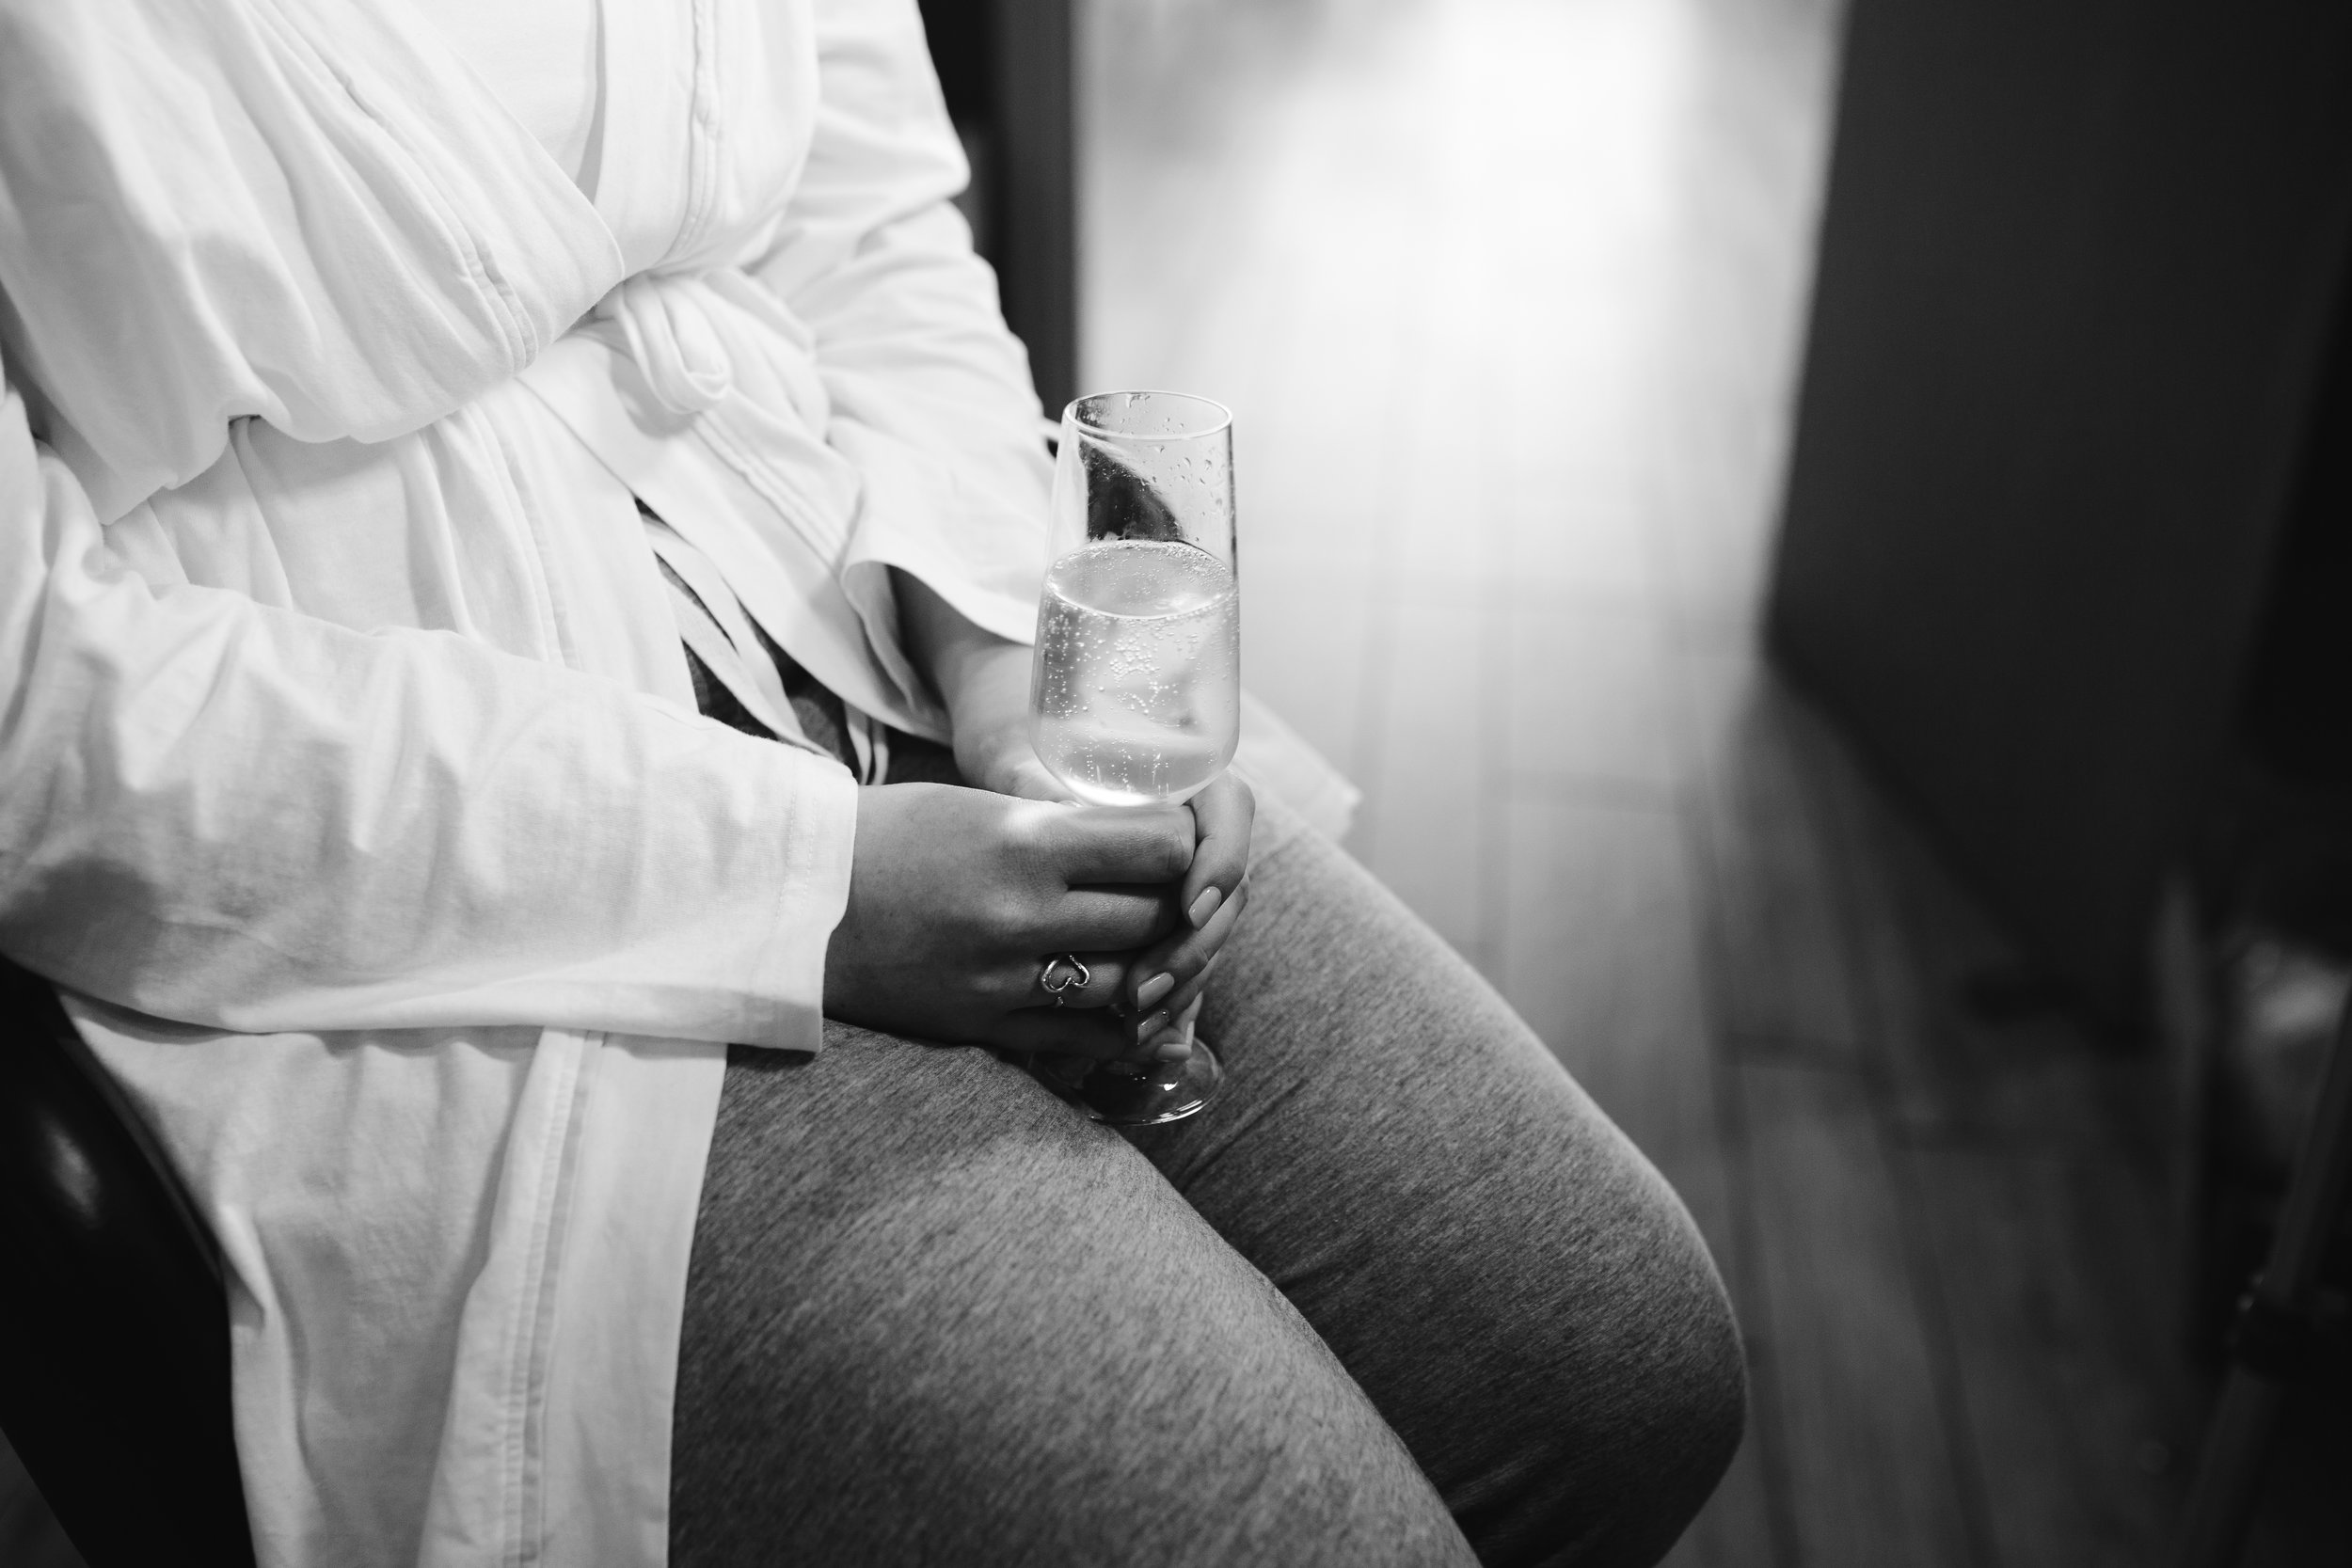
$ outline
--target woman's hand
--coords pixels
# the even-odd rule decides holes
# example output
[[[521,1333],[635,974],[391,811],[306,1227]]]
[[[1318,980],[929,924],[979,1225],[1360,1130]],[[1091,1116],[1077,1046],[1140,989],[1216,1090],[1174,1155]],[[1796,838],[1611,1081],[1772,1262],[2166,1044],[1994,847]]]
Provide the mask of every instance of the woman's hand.
[[[1031,649],[980,631],[917,578],[893,571],[902,625],[917,660],[930,673],[950,715],[958,771],[976,787],[1037,800],[1070,801],[1069,790],[1039,761],[1030,739],[1029,693]],[[1184,918],[1150,949],[1129,957],[1118,1005],[1134,1014],[1179,1016],[1198,1000],[1206,974],[1248,902],[1246,870],[1255,799],[1248,786],[1229,771],[1190,800],[1196,847],[1172,902]]]
[[[1180,809],[1191,813],[1194,841],[1191,860],[1173,899],[1183,915],[1173,931],[1128,959],[1128,979],[1120,1000],[1136,1013],[1180,1015],[1198,1001],[1216,958],[1248,904],[1248,889],[1246,875],[1255,798],[1248,785],[1229,771],[1212,782]]]
[[[1177,900],[1195,855],[1193,820],[1184,809],[1109,810],[1025,801],[988,792],[934,784],[870,786],[861,791],[849,905],[827,947],[825,987],[827,1012],[850,1022],[919,1037],[1100,1057],[1147,1058],[1173,1015],[1165,1003],[1132,1013],[1111,1005],[1133,995],[1132,955],[1168,949],[1167,935],[1184,923]],[[1060,1006],[1041,984],[1044,962],[1059,952],[1075,954],[1091,971],[1087,986],[1064,993]],[[1178,939],[1213,952],[1223,935],[1205,927]]]
[[[1075,803],[1070,790],[1040,761],[1031,739],[1030,686],[1032,651],[1028,646],[992,639],[987,646],[967,650],[954,699],[949,703],[954,750],[959,773],[973,786],[1021,798]]]

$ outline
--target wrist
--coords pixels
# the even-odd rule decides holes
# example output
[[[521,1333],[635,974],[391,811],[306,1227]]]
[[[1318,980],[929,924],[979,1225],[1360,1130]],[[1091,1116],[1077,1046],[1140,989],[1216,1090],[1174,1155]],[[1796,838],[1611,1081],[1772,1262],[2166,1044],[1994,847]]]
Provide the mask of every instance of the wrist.
[[[1009,656],[1025,656],[1025,648],[974,625],[921,578],[894,566],[890,573],[904,644],[943,706],[954,717],[977,703],[990,703],[1003,683],[1002,670]]]
[[[960,770],[973,784],[1003,794],[1032,794],[1016,784],[1024,769],[1036,764],[1030,735],[1025,647],[1021,647],[1018,670],[1009,660],[966,687],[964,700],[950,710],[952,743]]]
[[[1030,745],[1028,717],[1031,654],[1029,646],[985,631],[965,619],[924,582],[894,568],[893,576],[909,648],[927,675],[947,714],[958,769],[968,784],[1008,795],[1042,796],[1051,783],[1037,763]]]

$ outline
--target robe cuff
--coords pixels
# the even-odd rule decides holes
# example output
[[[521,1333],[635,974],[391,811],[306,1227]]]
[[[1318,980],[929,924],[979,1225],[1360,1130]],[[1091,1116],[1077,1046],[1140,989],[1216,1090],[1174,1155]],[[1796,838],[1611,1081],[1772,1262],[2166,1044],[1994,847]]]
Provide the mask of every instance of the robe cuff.
[[[775,748],[783,775],[776,781],[775,795],[784,807],[778,840],[782,858],[772,929],[756,956],[749,994],[771,999],[764,1017],[755,1018],[742,1043],[767,1048],[814,1053],[823,1045],[823,983],[828,944],[846,910],[852,865],[859,788],[848,770],[793,748]]]
[[[1047,533],[1041,495],[1033,508],[968,482],[953,467],[911,444],[850,419],[835,418],[828,433],[834,445],[857,464],[865,483],[841,572],[846,590],[866,624],[869,642],[895,641],[897,630],[883,567],[896,567],[922,580],[967,620],[987,632],[1025,645],[1034,640],[1038,602],[1046,564]]]

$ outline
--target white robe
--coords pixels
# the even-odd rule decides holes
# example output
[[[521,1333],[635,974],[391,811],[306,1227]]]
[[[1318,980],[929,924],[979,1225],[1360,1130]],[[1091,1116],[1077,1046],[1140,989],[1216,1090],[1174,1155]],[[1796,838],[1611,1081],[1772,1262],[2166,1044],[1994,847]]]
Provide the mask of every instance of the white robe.
[[[72,1015],[161,1133],[223,1246],[231,1278],[235,1424],[264,1564],[660,1564],[666,1553],[670,1403],[687,1254],[726,1041],[817,1048],[824,946],[845,899],[856,791],[831,759],[747,738],[699,718],[632,491],[707,554],[768,633],[850,704],[920,735],[944,729],[898,645],[886,568],[904,567],[991,632],[1030,636],[1048,480],[1024,360],[948,198],[965,178],[910,0],[604,0],[600,118],[578,184],[404,0],[0,0],[0,949],[65,987]]]

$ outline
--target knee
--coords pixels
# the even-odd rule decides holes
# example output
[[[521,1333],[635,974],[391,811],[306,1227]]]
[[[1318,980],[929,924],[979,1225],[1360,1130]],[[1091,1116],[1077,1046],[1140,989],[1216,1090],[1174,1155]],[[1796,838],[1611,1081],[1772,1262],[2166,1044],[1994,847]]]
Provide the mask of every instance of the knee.
[[[1747,1381],[1738,1325],[1711,1260],[1678,1205],[1668,1200],[1621,1228],[1613,1266],[1528,1346],[1519,1365],[1521,1418],[1462,1521],[1486,1561],[1602,1568],[1655,1563],[1668,1550],[1710,1495],[1739,1446],[1745,1425]]]
[[[1619,1448],[1612,1465],[1619,1501],[1582,1563],[1649,1564],[1662,1558],[1712,1493],[1735,1455],[1745,1428],[1748,1390],[1740,1330],[1719,1280],[1710,1267],[1666,1285],[1655,1294],[1646,1331],[1634,1349],[1633,1408],[1619,1418]]]
[[[1737,1450],[1745,1428],[1748,1390],[1740,1330],[1720,1278],[1703,1244],[1677,1205],[1669,1233],[1652,1257],[1653,1267],[1625,1291],[1601,1353],[1613,1365],[1613,1375],[1585,1382],[1587,1396],[1599,1395],[1582,1421],[1570,1468],[1581,1475],[1581,1506],[1571,1535],[1581,1547],[1559,1560],[1584,1565],[1650,1564],[1663,1556],[1710,1496]]]

